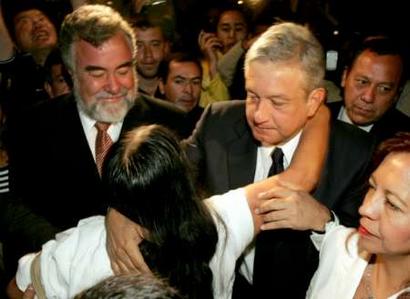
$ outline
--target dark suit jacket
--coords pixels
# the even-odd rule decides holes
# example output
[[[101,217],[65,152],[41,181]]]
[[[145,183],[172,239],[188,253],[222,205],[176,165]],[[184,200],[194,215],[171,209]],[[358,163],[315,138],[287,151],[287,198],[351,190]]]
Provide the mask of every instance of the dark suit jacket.
[[[402,131],[410,131],[410,118],[406,115],[400,111],[393,107],[384,114],[379,120],[375,122],[370,132],[370,133],[374,135],[378,143],[379,143],[391,137],[396,133]],[[327,104],[331,112],[332,118],[337,119],[341,108],[343,105],[343,101],[339,101]]]
[[[188,154],[199,167],[199,177],[204,183],[209,193],[222,193],[230,189],[239,187],[253,182],[255,170],[258,143],[254,139],[246,121],[244,101],[232,101],[225,103],[217,103],[210,106],[206,109],[193,134],[189,139]],[[350,125],[337,121],[332,126],[328,155],[324,169],[317,189],[314,193],[314,197],[336,213],[344,224],[352,226],[357,224],[358,218],[358,208],[364,195],[365,189],[364,183],[374,146],[374,142],[369,135]],[[312,248],[309,238],[309,232],[296,232],[288,230],[285,235],[290,237],[286,242],[280,253],[287,256],[280,256],[280,262],[276,264],[276,268],[272,268],[272,273],[280,272],[280,275],[272,275],[273,281],[268,282],[259,289],[251,292],[253,298],[262,298],[264,294],[275,294],[274,298],[302,298],[317,264],[317,255]],[[241,293],[240,298],[248,298]],[[298,276],[297,271],[303,275]]]
[[[98,214],[105,214],[106,208],[100,178],[89,146],[84,133],[73,96],[69,95],[65,97],[43,103],[31,110],[23,118],[11,120],[9,133],[10,165],[11,188],[15,191],[14,197],[22,200],[18,203],[12,203],[11,208],[21,203],[25,205],[24,212],[8,220],[10,234],[9,238],[15,239],[16,246],[6,246],[13,250],[17,257],[29,250],[38,250],[38,240],[43,243],[45,236],[54,237],[55,230],[62,230],[76,225],[81,218],[87,217]],[[142,97],[137,99],[135,106],[129,111],[124,121],[121,134],[137,126],[144,124],[159,123],[178,131],[183,136],[187,135],[183,122],[184,115],[167,103],[159,100]],[[37,225],[41,229],[45,228],[41,218],[50,224],[51,229],[46,232],[42,231],[27,237],[26,231],[34,232]],[[9,240],[8,245],[14,242]]]

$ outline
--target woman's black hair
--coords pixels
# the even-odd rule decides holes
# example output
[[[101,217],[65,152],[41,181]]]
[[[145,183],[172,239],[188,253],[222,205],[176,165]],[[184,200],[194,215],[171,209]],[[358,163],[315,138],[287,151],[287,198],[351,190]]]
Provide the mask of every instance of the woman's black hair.
[[[159,125],[140,126],[129,132],[115,145],[104,167],[103,176],[103,182],[107,190],[109,205],[116,210],[149,231],[149,240],[145,240],[139,245],[147,263],[153,271],[165,278],[187,298],[212,298],[212,273],[208,265],[215,251],[216,245],[218,239],[216,227],[210,213],[204,204],[198,197],[195,189],[186,157],[177,140],[176,136],[167,129]]]

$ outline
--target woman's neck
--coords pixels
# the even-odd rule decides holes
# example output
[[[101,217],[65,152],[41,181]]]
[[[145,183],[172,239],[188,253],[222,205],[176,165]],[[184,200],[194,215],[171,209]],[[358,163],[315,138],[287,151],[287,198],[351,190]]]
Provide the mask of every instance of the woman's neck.
[[[377,255],[375,263],[372,273],[372,284],[373,294],[378,298],[386,298],[409,286],[410,280],[410,255],[395,256],[383,255]]]

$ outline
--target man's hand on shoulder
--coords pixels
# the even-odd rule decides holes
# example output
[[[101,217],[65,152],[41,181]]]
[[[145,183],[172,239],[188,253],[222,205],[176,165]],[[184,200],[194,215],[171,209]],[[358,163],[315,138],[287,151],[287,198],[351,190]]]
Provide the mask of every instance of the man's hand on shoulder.
[[[107,251],[110,258],[112,268],[115,274],[137,273],[139,272],[148,273],[151,271],[146,264],[138,246],[141,242],[143,238],[141,235],[137,225],[129,219],[114,209],[110,208],[106,217],[107,243]]]

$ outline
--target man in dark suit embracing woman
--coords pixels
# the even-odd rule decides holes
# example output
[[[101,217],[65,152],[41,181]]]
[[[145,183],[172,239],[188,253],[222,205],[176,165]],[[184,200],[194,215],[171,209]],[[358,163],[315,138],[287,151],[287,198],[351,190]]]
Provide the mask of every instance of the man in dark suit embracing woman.
[[[66,17],[59,36],[63,60],[73,80],[73,94],[44,103],[35,107],[16,119],[10,119],[9,142],[11,187],[13,192],[13,199],[2,199],[2,202],[10,213],[3,218],[8,226],[4,242],[4,249],[9,273],[14,275],[17,259],[25,253],[39,249],[44,242],[54,237],[55,233],[73,226],[82,218],[106,212],[97,158],[99,154],[96,145],[99,133],[96,124],[102,124],[105,129],[104,135],[109,144],[117,141],[122,133],[141,124],[159,123],[177,131],[182,137],[188,134],[182,124],[184,115],[170,104],[159,100],[138,96],[135,65],[136,47],[134,32],[128,24],[119,14],[109,7],[100,5],[87,5],[81,7]]]
[[[270,170],[272,165],[278,170],[287,168],[294,157],[295,149],[301,143],[309,121],[321,111],[326,94],[323,83],[325,68],[323,49],[312,33],[305,27],[292,23],[282,23],[271,27],[253,44],[246,54],[245,63],[246,101],[234,101],[212,104],[204,112],[193,134],[188,140],[188,153],[199,169],[198,176],[210,194],[218,194],[263,179],[272,174]],[[264,213],[265,226],[254,242],[244,254],[243,259],[238,265],[239,273],[233,298],[304,298],[311,278],[317,266],[317,252],[310,243],[310,231],[324,231],[327,223],[334,220],[353,227],[358,221],[358,209],[363,197],[368,167],[375,141],[368,135],[351,125],[336,121],[332,123],[326,158],[319,182],[312,193],[314,197],[296,196],[288,186],[280,186],[268,192],[265,196],[274,198],[259,208],[259,213]],[[305,160],[316,159],[306,155]],[[318,144],[324,140],[313,140]]]

